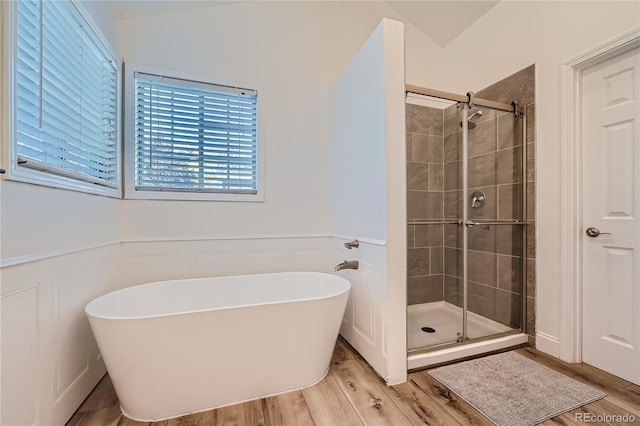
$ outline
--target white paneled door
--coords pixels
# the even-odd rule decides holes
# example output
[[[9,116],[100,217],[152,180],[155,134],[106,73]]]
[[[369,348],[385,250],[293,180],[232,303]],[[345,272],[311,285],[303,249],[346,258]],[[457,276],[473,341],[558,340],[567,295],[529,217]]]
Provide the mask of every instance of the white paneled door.
[[[582,248],[582,290],[582,357],[584,362],[640,385],[640,219],[640,129],[640,48],[635,48],[584,70],[581,78],[582,189]]]

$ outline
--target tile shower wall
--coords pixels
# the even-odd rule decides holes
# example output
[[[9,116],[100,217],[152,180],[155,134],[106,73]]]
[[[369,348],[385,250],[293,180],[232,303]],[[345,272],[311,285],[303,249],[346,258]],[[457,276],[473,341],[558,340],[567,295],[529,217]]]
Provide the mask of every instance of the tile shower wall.
[[[469,310],[509,326],[519,327],[521,319],[521,256],[527,256],[527,319],[526,330],[531,344],[535,343],[535,231],[535,225],[528,225],[526,253],[522,253],[521,230],[515,226],[479,226],[468,229],[468,302]],[[480,190],[486,194],[487,202],[481,209],[469,209],[469,219],[517,219],[521,217],[521,181],[520,160],[522,141],[517,122],[511,114],[480,108],[484,114],[476,121],[476,127],[469,130],[469,191],[464,200],[469,202],[472,191]],[[527,125],[527,219],[534,222],[535,202],[534,65],[523,70],[477,93],[477,97],[507,103],[515,99],[526,107]],[[461,201],[461,137],[459,112],[455,105],[444,110],[444,217],[449,218],[461,217]],[[462,230],[454,225],[446,225],[444,232],[444,299],[451,303],[462,306]]]
[[[444,169],[443,110],[415,104],[406,104],[407,130],[407,211],[408,219],[442,219],[444,212]],[[414,304],[444,300],[443,282],[444,278],[444,242],[442,225],[407,225],[408,259],[407,263],[408,295],[408,304]]]

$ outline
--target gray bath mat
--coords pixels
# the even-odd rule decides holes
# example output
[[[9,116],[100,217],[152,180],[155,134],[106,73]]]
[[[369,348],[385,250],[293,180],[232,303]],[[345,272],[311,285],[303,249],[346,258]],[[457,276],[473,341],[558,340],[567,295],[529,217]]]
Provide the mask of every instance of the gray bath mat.
[[[427,372],[499,426],[525,426],[534,425],[607,396],[603,392],[581,383],[514,352],[508,352],[441,367]]]

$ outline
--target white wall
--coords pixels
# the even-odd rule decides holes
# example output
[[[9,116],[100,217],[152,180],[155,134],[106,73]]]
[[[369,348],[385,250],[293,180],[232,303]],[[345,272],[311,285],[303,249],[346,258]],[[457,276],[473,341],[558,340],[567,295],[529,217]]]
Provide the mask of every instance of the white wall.
[[[108,2],[91,0],[79,0],[80,5],[89,15],[93,21],[93,22],[100,30],[102,34],[110,45],[115,48],[117,40],[117,34],[120,17],[118,13],[111,7],[110,7]]]
[[[120,200],[10,181],[2,180],[0,184],[0,257],[4,260],[19,261],[22,256],[45,255],[90,247],[120,241],[119,217]],[[7,123],[3,122],[0,132],[0,143],[2,155],[2,167],[7,168],[6,148],[9,136]],[[8,99],[5,95],[7,88],[3,86],[1,101],[3,111],[8,110]],[[7,51],[3,51],[3,66],[9,60]],[[2,2],[3,13],[7,10],[7,4]],[[2,119],[7,120],[6,114],[2,114]],[[111,22],[111,27],[115,29],[115,22]],[[3,77],[3,85],[7,83],[7,79]]]
[[[375,240],[386,243],[386,214],[387,192],[385,174],[385,108],[384,33],[382,23],[357,53],[336,84],[332,107],[333,124],[331,167],[331,230],[333,235]]]
[[[332,99],[331,211],[334,258],[338,261],[342,258],[359,261],[359,270],[339,272],[351,281],[352,289],[340,332],[375,369],[381,377],[393,384],[406,381],[406,273],[406,233],[405,166],[404,63],[404,26],[400,22],[384,19],[357,53],[336,84]],[[352,238],[360,239],[360,247],[349,250],[344,249],[344,243]]]
[[[537,345],[541,349],[558,357],[560,342],[560,274],[558,260],[560,256],[560,152],[561,148],[560,105],[560,64],[590,48],[640,25],[640,3],[607,1],[591,2],[581,1],[555,2],[516,2],[502,1],[446,48],[439,64],[428,77],[413,76],[408,82],[460,93],[483,88],[531,64],[536,63],[536,173],[537,205],[536,212],[537,256]]]
[[[214,82],[257,89],[259,93],[259,135],[264,148],[265,172],[265,203],[232,203],[128,201],[124,205],[123,230],[125,239],[220,237],[267,235],[330,235],[330,92],[341,73],[383,16],[398,16],[383,3],[330,2],[240,2],[171,13],[123,19],[119,36],[119,50],[127,62],[185,71],[208,77]],[[411,27],[416,37],[415,46],[429,42]],[[414,50],[429,50],[423,46]]]
[[[385,19],[384,62],[385,84],[384,90],[385,122],[385,178],[386,194],[387,264],[385,274],[385,294],[384,298],[386,306],[385,349],[389,359],[389,369],[388,384],[397,384],[407,380],[407,248],[407,243],[406,156],[405,76],[406,72],[405,60],[406,54],[399,46],[406,46],[405,26],[398,22]]]
[[[1,255],[3,264],[20,262],[29,259],[93,247],[120,241],[119,218],[121,201],[116,199],[3,180],[0,184],[0,213]]]

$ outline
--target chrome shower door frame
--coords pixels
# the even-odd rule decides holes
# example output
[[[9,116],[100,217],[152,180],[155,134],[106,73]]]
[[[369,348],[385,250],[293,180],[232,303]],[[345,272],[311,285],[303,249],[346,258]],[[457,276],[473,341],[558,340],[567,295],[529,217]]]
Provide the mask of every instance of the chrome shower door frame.
[[[466,96],[410,85],[406,85],[407,92],[454,101],[462,108],[461,126],[462,134],[462,219],[455,221],[444,221],[438,223],[456,223],[462,227],[462,270],[463,292],[462,309],[463,321],[461,338],[455,343],[444,345],[448,346],[464,344],[469,341],[468,330],[468,241],[469,227],[482,224],[499,226],[503,225],[520,226],[521,238],[521,310],[520,327],[509,332],[473,339],[474,342],[517,332],[527,333],[527,242],[528,234],[527,229],[529,224],[527,214],[527,128],[525,110],[514,101],[510,105],[474,97],[473,92],[468,92]],[[473,221],[469,219],[469,207],[466,201],[469,190],[469,160],[468,156],[469,144],[469,109],[475,106],[483,106],[496,110],[512,112],[515,119],[520,120],[521,151],[520,159],[521,177],[521,219],[511,220],[497,220]],[[411,224],[434,224],[439,222],[429,221],[412,221]]]
[[[462,256],[463,292],[463,309],[462,342],[468,341],[468,329],[467,325],[468,309],[468,258],[467,254],[468,246],[468,224],[469,216],[468,205],[466,201],[468,190],[468,125],[469,127],[468,117],[469,105],[463,102],[462,107],[462,195],[461,199],[462,205],[462,245],[463,252]]]

